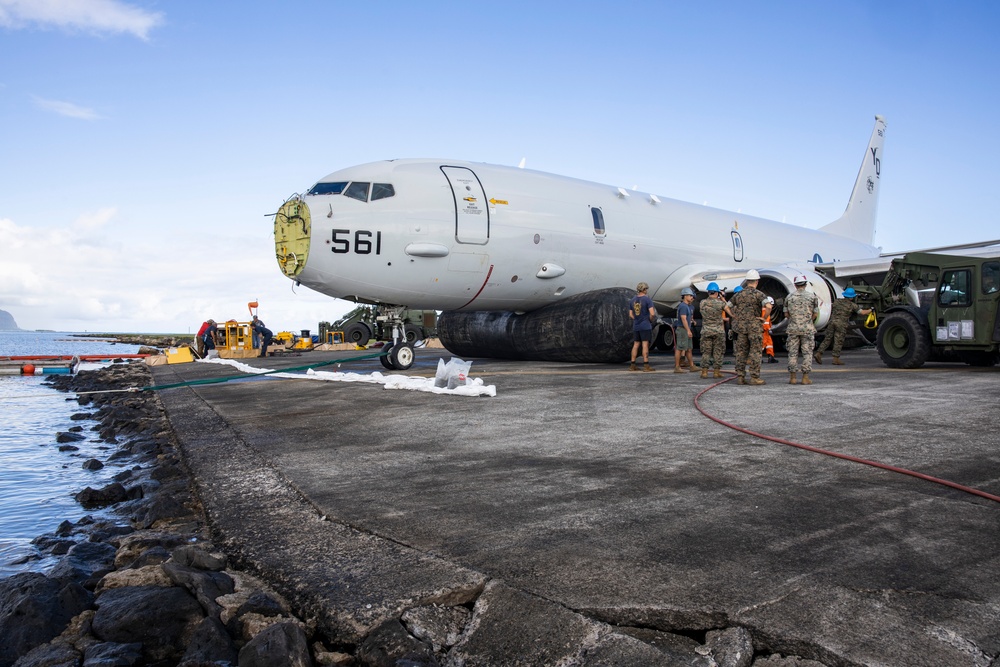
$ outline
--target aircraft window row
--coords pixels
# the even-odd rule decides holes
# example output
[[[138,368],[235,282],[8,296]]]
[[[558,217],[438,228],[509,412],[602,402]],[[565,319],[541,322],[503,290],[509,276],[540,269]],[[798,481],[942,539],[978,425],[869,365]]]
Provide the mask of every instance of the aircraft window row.
[[[321,182],[316,184],[308,191],[308,195],[342,195],[361,201],[374,201],[395,196],[394,185],[387,183],[353,182]]]

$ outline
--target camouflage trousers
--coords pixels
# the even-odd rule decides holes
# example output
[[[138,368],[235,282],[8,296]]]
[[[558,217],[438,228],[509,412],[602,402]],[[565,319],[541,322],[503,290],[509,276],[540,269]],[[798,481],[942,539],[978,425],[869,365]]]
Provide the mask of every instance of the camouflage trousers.
[[[807,334],[788,334],[786,338],[786,348],[788,355],[788,371],[795,374],[801,370],[804,373],[810,373],[812,369],[813,353],[815,345],[815,338],[813,333]]]
[[[710,367],[720,371],[725,353],[726,341],[725,334],[721,332],[717,333],[706,333],[702,332],[699,343],[701,352],[701,358],[700,367],[706,370]]]
[[[759,378],[761,369],[761,362],[763,339],[763,332],[759,330],[748,333],[738,333],[734,344],[735,360],[735,369],[738,376],[744,376],[748,369],[751,378]]]
[[[815,352],[822,353],[832,345],[832,356],[839,357],[841,353],[847,332],[847,327],[834,325],[831,324],[827,329],[822,342]]]

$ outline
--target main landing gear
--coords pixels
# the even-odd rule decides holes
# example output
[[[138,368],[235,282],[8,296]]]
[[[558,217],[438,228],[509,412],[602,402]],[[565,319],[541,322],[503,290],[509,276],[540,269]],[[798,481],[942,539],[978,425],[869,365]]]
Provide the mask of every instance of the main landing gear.
[[[415,358],[413,343],[408,341],[406,335],[406,329],[401,315],[406,307],[388,307],[383,309],[384,314],[380,314],[376,319],[383,320],[391,327],[393,340],[392,344],[388,346],[385,354],[379,358],[381,363],[387,370],[406,370],[413,366]]]

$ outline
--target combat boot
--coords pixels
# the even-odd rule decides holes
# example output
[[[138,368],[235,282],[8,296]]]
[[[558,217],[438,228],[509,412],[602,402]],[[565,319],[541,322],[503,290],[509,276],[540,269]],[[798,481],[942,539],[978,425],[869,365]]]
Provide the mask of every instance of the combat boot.
[[[747,383],[745,378],[743,375],[739,375],[737,380],[739,385],[746,385]]]
[[[822,352],[818,351],[815,351],[813,357],[815,362],[818,364],[822,365]]]
[[[811,385],[812,383],[809,373],[803,373],[801,384],[804,385]]]
[[[715,370],[713,374],[713,378],[722,378],[723,376],[722,372],[719,370]]]
[[[633,362],[635,361],[631,362],[628,370],[631,371],[638,371],[638,369],[635,362]]]
[[[844,365],[846,364],[842,361],[841,361],[839,357],[835,356],[834,358],[833,356],[833,365]]]
[[[748,382],[749,385],[757,386],[766,384],[764,380],[763,379],[758,377],[754,378],[752,377]]]
[[[700,378],[704,379],[708,378],[708,369],[704,367],[701,371]]]
[[[650,363],[644,363],[642,370],[644,372],[651,372],[657,370],[648,364]]]
[[[790,371],[790,375],[789,384],[798,384],[797,376],[796,372],[792,371]]]

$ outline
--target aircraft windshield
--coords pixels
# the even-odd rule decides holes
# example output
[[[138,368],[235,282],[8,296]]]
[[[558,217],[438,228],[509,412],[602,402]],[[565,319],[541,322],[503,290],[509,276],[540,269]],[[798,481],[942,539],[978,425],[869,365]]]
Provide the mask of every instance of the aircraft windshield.
[[[394,196],[394,188],[392,184],[382,183],[374,183],[371,195],[371,200],[373,201]]]
[[[340,195],[348,184],[347,182],[318,182],[306,193],[309,195]]]
[[[362,201],[368,201],[368,192],[370,183],[366,182],[352,182],[343,193],[346,196]]]
[[[368,182],[318,182],[306,194],[311,195],[343,195],[361,201],[369,201],[369,186],[371,185],[370,201],[388,198],[395,196],[394,185],[387,183],[374,183],[373,185]]]

